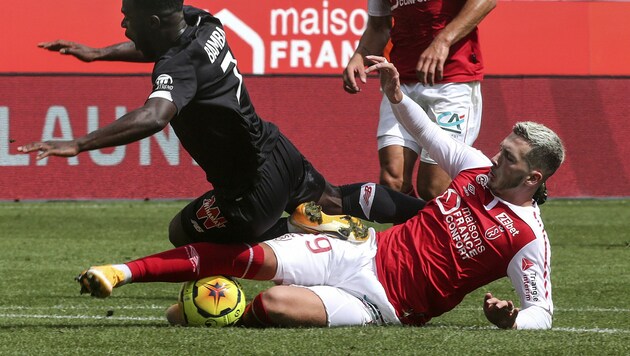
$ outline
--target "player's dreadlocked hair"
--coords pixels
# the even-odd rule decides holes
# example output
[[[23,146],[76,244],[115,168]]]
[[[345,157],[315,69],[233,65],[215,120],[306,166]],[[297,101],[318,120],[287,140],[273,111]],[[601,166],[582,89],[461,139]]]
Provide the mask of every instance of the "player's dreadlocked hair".
[[[167,15],[182,10],[184,0],[131,0],[131,2],[136,9],[154,14],[161,15]]]

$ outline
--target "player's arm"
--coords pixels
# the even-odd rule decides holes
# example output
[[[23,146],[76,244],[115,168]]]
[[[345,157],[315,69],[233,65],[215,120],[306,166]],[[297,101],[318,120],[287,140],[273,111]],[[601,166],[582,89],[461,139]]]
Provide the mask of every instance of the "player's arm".
[[[385,57],[370,56],[366,57],[374,64],[366,69],[367,73],[379,71],[381,80],[381,87],[391,104],[395,117],[420,145],[425,148],[428,152],[449,175],[453,178],[460,172],[466,169],[491,166],[492,164],[488,158],[479,151],[453,138],[430,119],[426,113],[418,104],[402,93],[400,87],[399,74],[393,64],[386,61]]]
[[[147,137],[163,129],[177,113],[176,106],[168,100],[160,98],[153,98],[146,101],[144,106],[128,113],[112,123],[75,140],[64,141],[60,140],[31,143],[18,147],[18,151],[25,153],[39,151],[36,159],[42,159],[51,156],[57,156],[70,157],[75,156],[81,152],[108,147],[124,145]]]
[[[99,48],[90,47],[79,43],[63,40],[55,40],[57,41],[39,43],[38,47],[51,51],[56,51],[63,55],[70,55],[84,62],[103,61],[145,62],[149,62],[141,52],[135,48],[134,43],[130,41]]]
[[[545,251],[549,251],[543,239],[537,239],[524,246],[512,259],[508,266],[507,274],[520,300],[520,309],[508,306],[497,313],[510,315],[509,321],[513,323],[511,327],[515,329],[550,329],[552,325],[552,319],[553,305],[551,293],[551,284],[550,271],[548,267],[549,260],[545,261]],[[509,324],[505,316],[497,320],[501,321],[497,324],[486,314],[488,320],[500,327],[504,327]],[[487,300],[484,300],[484,313],[486,310]],[[512,309],[512,314],[508,312]]]
[[[448,56],[451,46],[459,41],[473,31],[491,10],[495,8],[497,0],[467,0],[458,14],[434,39],[427,49],[421,54],[416,67],[416,73],[421,83],[432,85],[437,81],[441,80],[443,76],[443,70],[444,64]]]
[[[391,15],[383,16],[374,16],[370,15],[368,18],[367,26],[359,42],[357,49],[349,61],[343,73],[344,90],[349,93],[355,94],[361,91],[357,84],[356,80],[357,76],[362,83],[366,83],[365,62],[366,55],[382,55],[384,49],[389,39],[392,25],[392,20]]]

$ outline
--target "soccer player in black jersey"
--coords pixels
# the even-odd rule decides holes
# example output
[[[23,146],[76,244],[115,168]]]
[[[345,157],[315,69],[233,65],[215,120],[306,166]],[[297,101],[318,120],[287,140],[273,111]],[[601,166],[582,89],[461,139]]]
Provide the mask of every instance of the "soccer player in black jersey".
[[[122,0],[122,25],[130,41],[103,48],[94,48],[67,41],[57,41],[39,44],[43,48],[74,56],[82,61],[106,60],[143,61],[155,63],[152,74],[153,89],[143,106],[128,113],[112,123],[75,140],[36,142],[21,146],[17,150],[26,153],[38,150],[37,159],[53,156],[74,156],[84,151],[128,144],[157,133],[170,123],[183,146],[204,171],[213,188],[189,204],[172,219],[169,228],[169,239],[176,246],[198,241],[210,241],[223,243],[264,241],[287,232],[287,220],[281,218],[283,211],[292,212],[302,202],[315,201],[329,214],[347,214],[382,222],[401,222],[414,215],[424,205],[422,201],[400,195],[379,186],[357,184],[339,187],[329,184],[274,124],[263,120],[256,114],[219,20],[206,12],[183,4],[183,0]],[[361,198],[367,203],[358,204]]]

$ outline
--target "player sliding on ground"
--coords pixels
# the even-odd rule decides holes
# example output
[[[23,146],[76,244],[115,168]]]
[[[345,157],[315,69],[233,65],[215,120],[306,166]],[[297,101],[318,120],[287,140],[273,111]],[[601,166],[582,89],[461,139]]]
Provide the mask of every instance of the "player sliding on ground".
[[[495,280],[508,276],[520,300],[520,308],[516,308],[512,301],[499,299],[487,292],[482,307],[489,321],[501,328],[546,329],[551,327],[553,310],[550,274],[550,245],[534,195],[543,184],[559,167],[564,159],[564,148],[558,136],[545,126],[530,122],[517,123],[510,134],[500,143],[499,152],[490,159],[479,151],[453,139],[430,120],[423,110],[401,92],[397,69],[381,57],[369,56],[373,64],[367,72],[380,71],[382,88],[397,118],[453,179],[447,191],[427,204],[417,215],[404,223],[377,233],[371,228],[366,242],[352,243],[323,234],[287,234],[260,244],[221,245],[209,243],[191,244],[123,264],[92,267],[78,277],[82,290],[98,297],[108,297],[114,287],[133,282],[183,282],[213,275],[224,275],[257,280],[272,280],[278,284],[255,296],[242,317],[241,324],[247,326],[320,326],[408,324],[421,325],[453,308],[461,302],[465,295]],[[298,216],[313,210],[298,209],[291,221],[311,221],[308,217]],[[324,215],[323,221],[349,225],[346,219]],[[318,228],[315,222],[307,227],[311,231]]]

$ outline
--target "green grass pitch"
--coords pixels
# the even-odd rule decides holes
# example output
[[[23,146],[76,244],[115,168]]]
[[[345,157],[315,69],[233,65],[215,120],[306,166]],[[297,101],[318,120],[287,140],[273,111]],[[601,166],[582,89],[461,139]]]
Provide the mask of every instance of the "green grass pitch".
[[[164,318],[164,310],[175,301],[179,285],[163,283],[130,285],[116,290],[113,297],[102,301],[79,294],[79,288],[72,278],[89,265],[122,262],[170,248],[166,233],[169,220],[184,206],[186,202],[72,202],[0,203],[0,355],[145,355],[299,355],[324,354],[347,355],[468,355],[472,354],[565,355],[630,355],[630,200],[552,200],[541,207],[552,246],[552,276],[555,309],[554,329],[547,331],[505,331],[494,328],[485,319],[481,310],[483,294],[488,291],[512,300],[515,296],[506,278],[469,294],[460,306],[424,327],[364,327],[324,329],[275,329],[261,330],[238,328],[215,329],[170,327]],[[250,298],[270,284],[242,281],[246,295]]]

